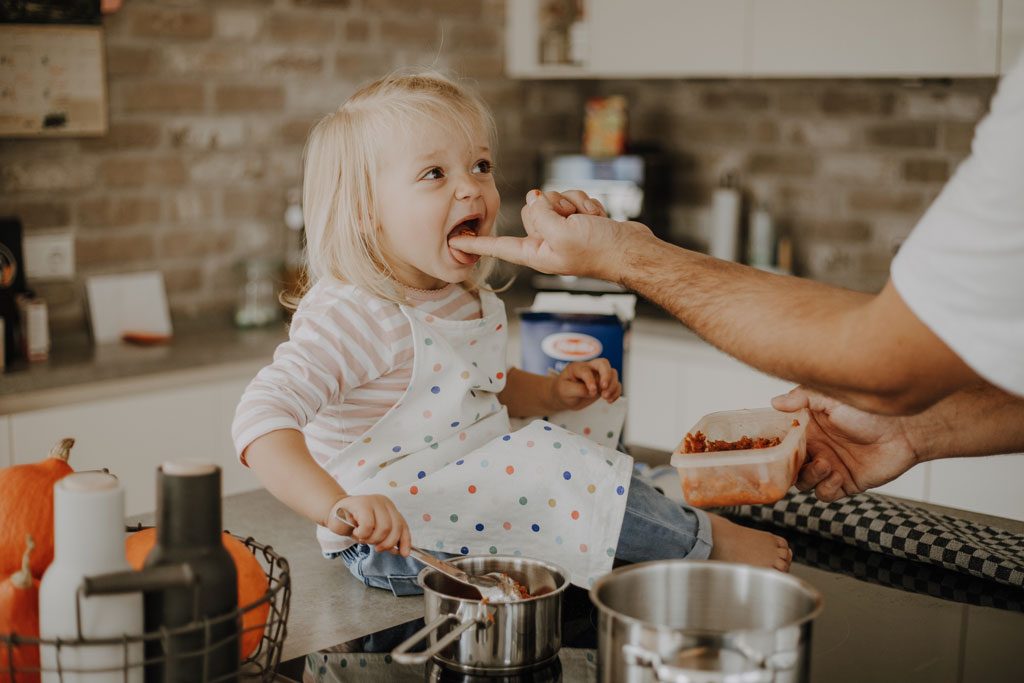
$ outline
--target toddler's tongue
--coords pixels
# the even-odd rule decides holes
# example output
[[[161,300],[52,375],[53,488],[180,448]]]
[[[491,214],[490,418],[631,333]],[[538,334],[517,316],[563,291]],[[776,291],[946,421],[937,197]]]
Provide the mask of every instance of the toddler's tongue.
[[[454,260],[463,265],[470,265],[477,262],[480,258],[480,256],[476,254],[472,254],[464,252],[452,246],[450,239],[449,238],[448,247],[450,252]],[[459,235],[457,236],[469,238],[469,236]]]

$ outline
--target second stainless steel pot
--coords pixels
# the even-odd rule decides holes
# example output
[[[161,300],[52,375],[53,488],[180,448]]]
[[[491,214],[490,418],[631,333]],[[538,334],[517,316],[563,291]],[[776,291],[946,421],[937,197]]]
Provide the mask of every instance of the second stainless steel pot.
[[[418,584],[424,589],[426,626],[395,649],[392,655],[397,662],[409,664],[423,663],[432,657],[451,669],[473,674],[497,674],[518,672],[549,664],[557,656],[561,643],[561,622],[562,594],[569,584],[565,571],[553,564],[525,557],[495,556],[469,556],[453,559],[450,563],[470,573],[483,574],[496,571],[508,574],[535,596],[526,600],[504,603],[490,603],[480,600],[476,591],[457,582],[431,567],[424,568],[417,577]],[[427,638],[428,646],[425,652],[409,652],[410,647]]]
[[[599,578],[589,593],[598,610],[598,666],[600,683],[645,683],[654,681],[680,683],[794,683],[808,680],[811,622],[821,612],[822,595],[809,584],[781,572],[738,564],[709,561],[667,560],[627,566]]]

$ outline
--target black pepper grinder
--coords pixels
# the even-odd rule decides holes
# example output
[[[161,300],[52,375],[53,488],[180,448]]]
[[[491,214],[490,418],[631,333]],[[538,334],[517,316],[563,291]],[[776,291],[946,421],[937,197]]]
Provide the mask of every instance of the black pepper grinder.
[[[222,541],[221,469],[212,463],[194,460],[177,460],[164,463],[157,471],[156,542],[145,563],[145,569],[185,565],[194,578],[191,586],[149,591],[144,594],[145,629],[147,633],[163,630],[164,638],[146,642],[146,660],[158,659],[146,668],[146,683],[195,683],[201,681],[236,680],[240,664],[240,652],[238,619],[229,617],[237,608],[237,575],[234,562]]]

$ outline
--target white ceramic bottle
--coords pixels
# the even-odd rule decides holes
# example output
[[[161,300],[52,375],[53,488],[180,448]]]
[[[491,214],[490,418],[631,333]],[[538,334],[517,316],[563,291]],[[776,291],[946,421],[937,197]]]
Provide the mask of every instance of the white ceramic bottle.
[[[732,261],[739,260],[740,236],[740,222],[742,203],[742,197],[734,174],[728,173],[722,179],[720,186],[715,189],[712,198],[711,221],[709,240],[709,254],[716,258]]]
[[[117,477],[97,471],[70,474],[54,485],[54,559],[42,577],[39,591],[40,637],[44,640],[64,639],[73,641],[141,635],[143,631],[143,599],[140,592],[82,597],[78,593],[84,577],[129,570],[125,555],[124,494]],[[141,641],[128,644],[98,645],[91,643],[55,646],[42,645],[40,651],[42,669],[51,671],[42,675],[42,682],[83,683],[129,682],[140,683],[143,679],[143,650]],[[57,675],[58,659],[62,674]]]

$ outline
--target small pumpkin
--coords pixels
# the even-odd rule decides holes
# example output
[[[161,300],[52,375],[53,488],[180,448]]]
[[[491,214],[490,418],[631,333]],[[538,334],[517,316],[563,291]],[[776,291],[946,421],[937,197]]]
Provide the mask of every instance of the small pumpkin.
[[[269,581],[260,562],[246,545],[226,532],[222,536],[224,546],[232,556],[236,566],[238,590],[238,605],[243,607],[252,604],[264,596],[269,588]],[[243,633],[240,644],[241,658],[245,659],[255,650],[262,638],[269,611],[269,603],[263,603],[257,607],[244,612],[242,618]],[[126,559],[133,569],[140,570],[156,542],[156,528],[152,527],[138,531],[128,536],[126,540]]]
[[[53,530],[54,524],[53,501],[53,488],[55,483],[74,471],[67,462],[75,439],[65,438],[53,446],[47,458],[35,463],[14,465],[0,470],[0,520],[4,520],[0,527],[0,576],[7,576],[17,570],[21,563],[21,551],[26,533],[35,538],[37,548],[32,557],[31,566],[32,577],[40,578],[53,559]]]
[[[30,556],[35,546],[31,534],[26,536],[27,546],[22,557],[22,568],[0,583],[0,635],[16,634],[22,637],[39,638],[38,598],[39,580],[33,577],[30,567]],[[38,669],[41,663],[38,645],[19,645],[13,649],[13,667],[17,673],[13,678],[19,683],[35,683],[41,680],[39,673],[21,673],[25,669]],[[8,647],[0,640],[0,683],[9,683],[12,679],[11,665],[12,657]]]

